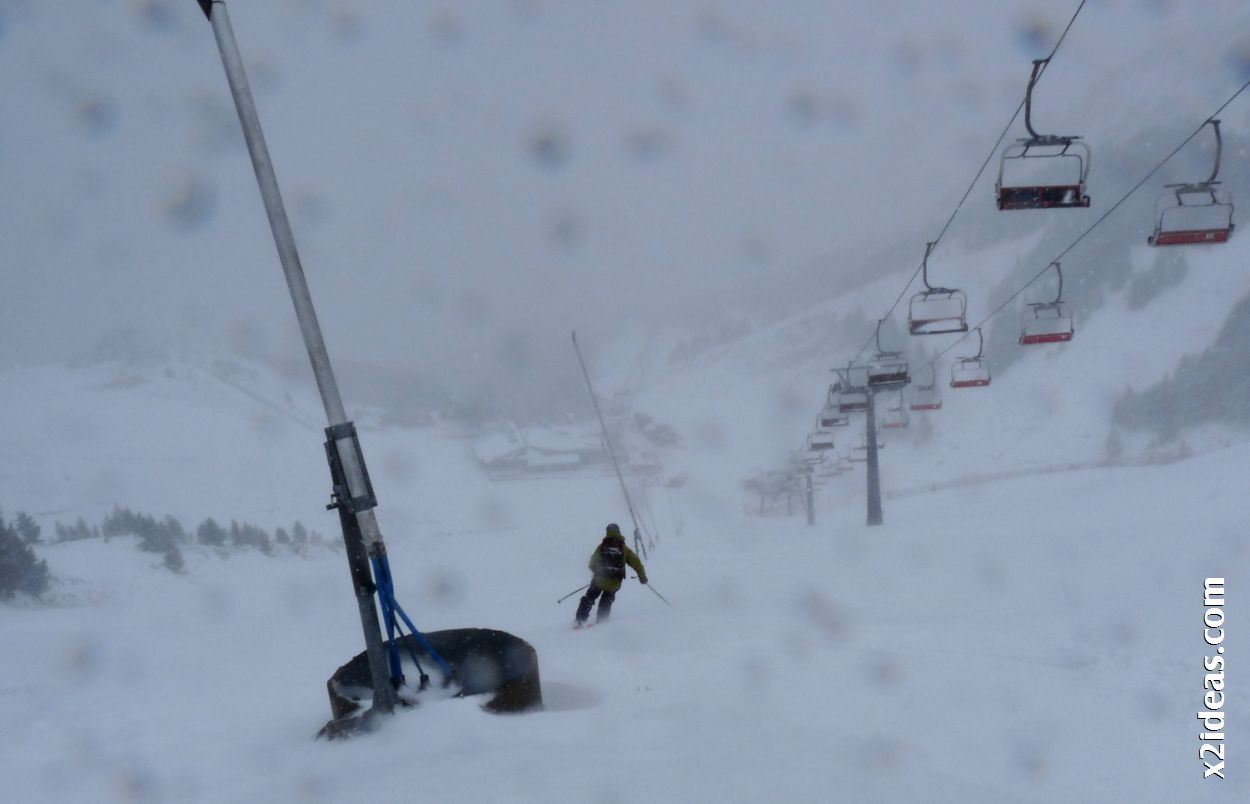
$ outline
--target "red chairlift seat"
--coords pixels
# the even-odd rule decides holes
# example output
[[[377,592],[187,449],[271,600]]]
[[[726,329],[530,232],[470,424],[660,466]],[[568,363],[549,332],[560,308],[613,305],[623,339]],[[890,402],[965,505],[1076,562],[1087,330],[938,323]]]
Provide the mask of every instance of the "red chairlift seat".
[[[908,407],[912,411],[923,411],[938,410],[943,406],[936,384],[936,368],[934,364],[929,365],[931,378],[929,383],[925,384],[918,383],[913,385],[911,396]]]
[[[908,410],[941,410],[941,397],[938,392],[938,366],[929,363],[929,383],[916,383],[911,386],[911,392],[908,404]]]
[[[924,335],[967,332],[968,328],[966,320],[966,295],[958,289],[938,288],[930,288],[912,296],[909,306],[909,331],[911,335]]]
[[[903,393],[901,388],[897,393],[896,404],[889,407],[883,412],[881,425],[882,429],[895,429],[906,428],[909,423],[906,409],[903,403]]]
[[[1034,303],[1029,305],[1032,315],[1026,312],[1019,341],[1020,345],[1036,345],[1072,341],[1074,330],[1072,319],[1063,312],[1062,303]]]
[[[922,280],[926,289],[912,296],[909,305],[909,335],[925,335],[966,332],[968,328],[966,320],[967,299],[964,293],[957,289],[930,286],[927,276],[927,260],[935,243],[930,241],[927,245],[922,266]]]
[[[954,388],[968,388],[989,386],[991,380],[991,375],[987,364],[980,358],[961,358],[953,365],[950,386]]]
[[[936,391],[932,389],[926,393],[922,388],[917,388],[916,393],[909,405],[910,411],[928,411],[941,409],[942,405],[941,399],[936,395]]]
[[[1214,182],[1196,184],[1166,185],[1174,191],[1165,195],[1158,204],[1155,230],[1148,238],[1148,243],[1153,246],[1165,246],[1227,243],[1236,227],[1232,220],[1234,209],[1230,195],[1214,187]],[[1175,205],[1168,201],[1169,196],[1175,198]]]
[[[995,188],[998,210],[1011,210],[1059,208],[1082,208],[1090,206],[1090,199],[1085,190],[1090,160],[1090,149],[1076,136],[1038,135],[1031,125],[1031,95],[1037,79],[1049,59],[1033,61],[1033,69],[1026,92],[1025,107],[1025,125],[1030,135],[1005,148],[1000,159],[1000,169]]]
[[[1063,278],[1059,262],[1053,262],[1049,267],[1055,268],[1059,278],[1058,294],[1052,301],[1030,303],[1022,318],[1021,332],[1018,342],[1022,345],[1034,345],[1069,341],[1073,339],[1074,329],[1072,318],[1065,313],[1062,297]]]
[[[979,348],[977,354],[970,357],[959,358],[952,366],[950,386],[957,389],[989,386],[991,378],[989,366],[983,355],[983,334],[978,326]]]
[[[1227,228],[1207,229],[1193,229],[1158,232],[1147,241],[1154,246],[1187,245],[1210,243],[1226,243],[1230,237],[1234,227],[1230,224]]]
[[[1083,178],[1078,184],[1043,184],[1011,186],[1003,184],[1002,175],[996,187],[997,199],[997,208],[1002,211],[1060,208],[1088,208],[1092,200],[1085,192],[1085,184]],[[1039,158],[1024,151],[1015,156],[1004,154],[1004,159]],[[1086,161],[1079,167],[1084,174]],[[1082,158],[1087,161],[1088,156]]]
[[[1224,243],[1229,240],[1235,227],[1233,221],[1234,206],[1230,195],[1217,187],[1222,147],[1222,138],[1218,119],[1212,118],[1205,122],[1213,127],[1215,138],[1215,152],[1213,170],[1208,179],[1201,182],[1164,185],[1172,192],[1163,194],[1157,203],[1154,232],[1148,237],[1148,244],[1155,246],[1162,246]]]

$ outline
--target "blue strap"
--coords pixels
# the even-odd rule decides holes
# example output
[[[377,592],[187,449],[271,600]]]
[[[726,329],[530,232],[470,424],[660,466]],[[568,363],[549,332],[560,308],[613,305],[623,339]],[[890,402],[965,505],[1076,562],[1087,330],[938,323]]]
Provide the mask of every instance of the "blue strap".
[[[393,598],[392,594],[384,593],[382,576],[375,561],[374,567],[375,575],[378,581],[379,601],[387,634],[388,644],[388,659],[392,681],[398,684],[403,684],[405,680],[395,640],[395,621],[391,602]],[[389,585],[389,577],[385,583]]]
[[[402,683],[403,679],[395,633],[398,630],[402,636],[402,630],[396,620],[396,614],[404,621],[413,637],[436,662],[449,678],[454,678],[455,674],[449,665],[416,627],[395,599],[393,580],[390,570],[388,557],[384,554],[372,559],[376,585],[388,636],[389,658],[392,676]],[[419,671],[424,675],[415,649],[409,647],[410,654]]]

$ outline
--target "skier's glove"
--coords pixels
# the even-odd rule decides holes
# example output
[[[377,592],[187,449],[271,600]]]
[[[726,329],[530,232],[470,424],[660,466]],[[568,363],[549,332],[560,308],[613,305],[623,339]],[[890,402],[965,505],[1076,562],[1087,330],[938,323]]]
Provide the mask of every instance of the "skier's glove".
[[[644,576],[639,576],[640,585],[641,584],[646,585],[647,583],[647,578]]]

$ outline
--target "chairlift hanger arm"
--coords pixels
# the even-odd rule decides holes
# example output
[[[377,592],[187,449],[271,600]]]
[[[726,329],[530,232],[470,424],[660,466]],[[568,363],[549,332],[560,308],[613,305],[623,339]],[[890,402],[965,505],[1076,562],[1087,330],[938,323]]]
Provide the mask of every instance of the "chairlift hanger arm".
[[[1026,129],[1034,140],[1046,139],[1041,135],[1037,134],[1032,125],[1031,120],[1032,93],[1035,85],[1041,73],[1049,62],[1049,58],[1034,60],[1031,76],[1028,83],[1026,91],[1024,115],[1024,120]]]
[[[1058,277],[1058,289],[1055,297],[1051,302],[1035,303],[1029,306],[1040,307],[1038,306],[1058,308],[1062,301],[1063,279],[1060,262],[1056,260],[1046,267],[1054,267]]]
[[[937,241],[931,241],[926,243],[925,253],[922,262],[922,280],[926,289],[926,293],[941,289],[933,288],[930,284],[927,277],[927,260]],[[880,324],[878,324],[878,335],[879,329]]]
[[[1212,184],[1216,183],[1220,166],[1222,150],[1222,138],[1220,128],[1220,119],[1212,118],[1205,121],[1213,127],[1215,138],[1215,154],[1212,172],[1206,184]]]

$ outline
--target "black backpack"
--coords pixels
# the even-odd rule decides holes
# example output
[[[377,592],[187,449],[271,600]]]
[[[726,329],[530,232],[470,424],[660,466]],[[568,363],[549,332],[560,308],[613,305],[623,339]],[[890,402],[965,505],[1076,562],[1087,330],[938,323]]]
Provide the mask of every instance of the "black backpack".
[[[616,544],[602,544],[599,550],[600,558],[599,565],[601,574],[608,578],[619,580],[624,580],[626,576],[624,547]]]

